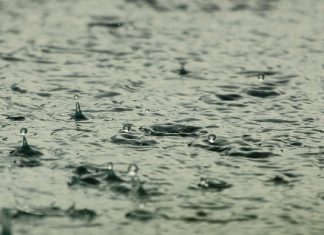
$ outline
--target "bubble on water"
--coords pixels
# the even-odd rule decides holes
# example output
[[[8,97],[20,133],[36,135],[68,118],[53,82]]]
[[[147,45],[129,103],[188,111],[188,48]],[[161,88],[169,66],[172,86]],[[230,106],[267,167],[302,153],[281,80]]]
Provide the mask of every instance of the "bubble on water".
[[[265,75],[264,73],[260,73],[260,75],[259,73],[257,77],[259,81],[264,81]]]
[[[27,128],[21,128],[20,131],[21,135],[24,136],[27,134],[28,130]]]
[[[123,131],[125,132],[129,132],[131,129],[132,124],[127,124],[129,123],[123,125]]]
[[[212,134],[208,135],[208,142],[210,143],[214,143],[216,140],[216,136],[217,135]]]
[[[130,164],[128,168],[128,174],[133,177],[137,176],[138,168],[139,167],[135,164]]]

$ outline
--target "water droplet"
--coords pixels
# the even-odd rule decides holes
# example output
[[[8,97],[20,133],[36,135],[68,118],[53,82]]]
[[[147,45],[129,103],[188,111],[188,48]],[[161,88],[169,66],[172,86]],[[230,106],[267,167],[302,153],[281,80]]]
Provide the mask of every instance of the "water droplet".
[[[202,178],[201,177],[200,182],[198,185],[201,187],[208,187],[209,185],[206,178]]]
[[[128,170],[128,174],[133,177],[137,176],[138,168],[139,167],[135,164],[130,164]]]
[[[146,128],[145,128],[141,126],[139,129],[141,131],[145,134],[143,135],[151,135],[152,131],[150,129]]]
[[[113,164],[114,163],[110,162],[108,164],[108,170],[113,170]]]
[[[210,134],[209,136],[208,134],[208,139],[209,143],[214,143],[216,139],[216,135],[212,134]]]
[[[123,131],[125,132],[129,132],[131,129],[132,124],[127,124],[129,123],[123,125]]]
[[[21,135],[24,136],[25,136],[28,130],[27,128],[21,128],[20,131]]]
[[[259,73],[261,74],[257,74],[259,75],[257,76],[259,81],[264,81],[265,75],[264,73]]]

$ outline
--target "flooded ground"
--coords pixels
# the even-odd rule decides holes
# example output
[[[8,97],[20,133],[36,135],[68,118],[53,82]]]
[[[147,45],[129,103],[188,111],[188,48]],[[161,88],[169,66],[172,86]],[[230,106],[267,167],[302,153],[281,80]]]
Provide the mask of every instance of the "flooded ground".
[[[180,1],[136,0],[112,1],[81,1],[0,0],[0,142],[0,203],[3,233],[43,235],[100,234],[221,234],[225,235],[238,234],[323,234],[324,230],[324,151],[323,138],[324,60],[324,4],[323,0],[297,1],[287,0]],[[77,101],[82,111],[75,112]]]

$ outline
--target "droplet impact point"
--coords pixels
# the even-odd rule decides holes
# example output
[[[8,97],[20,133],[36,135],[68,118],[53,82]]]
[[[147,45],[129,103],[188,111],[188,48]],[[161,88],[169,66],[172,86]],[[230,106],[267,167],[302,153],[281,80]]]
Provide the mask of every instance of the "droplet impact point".
[[[78,121],[87,120],[87,119],[83,114],[81,110],[81,108],[79,102],[77,101],[79,97],[80,96],[76,95],[74,97],[76,101],[76,106],[75,113],[76,114],[72,115],[72,118],[76,121]]]

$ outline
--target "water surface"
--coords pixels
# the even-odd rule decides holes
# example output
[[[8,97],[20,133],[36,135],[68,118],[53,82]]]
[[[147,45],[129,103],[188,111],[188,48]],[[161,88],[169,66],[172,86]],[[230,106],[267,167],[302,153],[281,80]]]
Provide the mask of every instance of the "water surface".
[[[12,234],[148,234],[278,234],[323,234],[324,202],[323,174],[324,162],[323,130],[324,68],[323,58],[324,48],[324,2],[320,0],[301,1],[266,0],[206,1],[159,1],[155,0],[93,1],[31,1],[0,1],[0,150],[0,207],[11,224]],[[8,154],[23,143],[19,131],[22,127],[28,128],[27,138],[29,144],[44,155],[27,162]],[[110,162],[114,162],[114,173],[130,182],[112,182],[103,178]],[[75,94],[86,119],[76,123],[71,117],[75,112]],[[138,164],[138,181],[132,183],[127,171],[130,163]],[[208,141],[209,134],[217,135],[215,140]],[[130,124],[130,128],[123,129],[124,124]],[[77,175],[88,170],[88,175]]]

